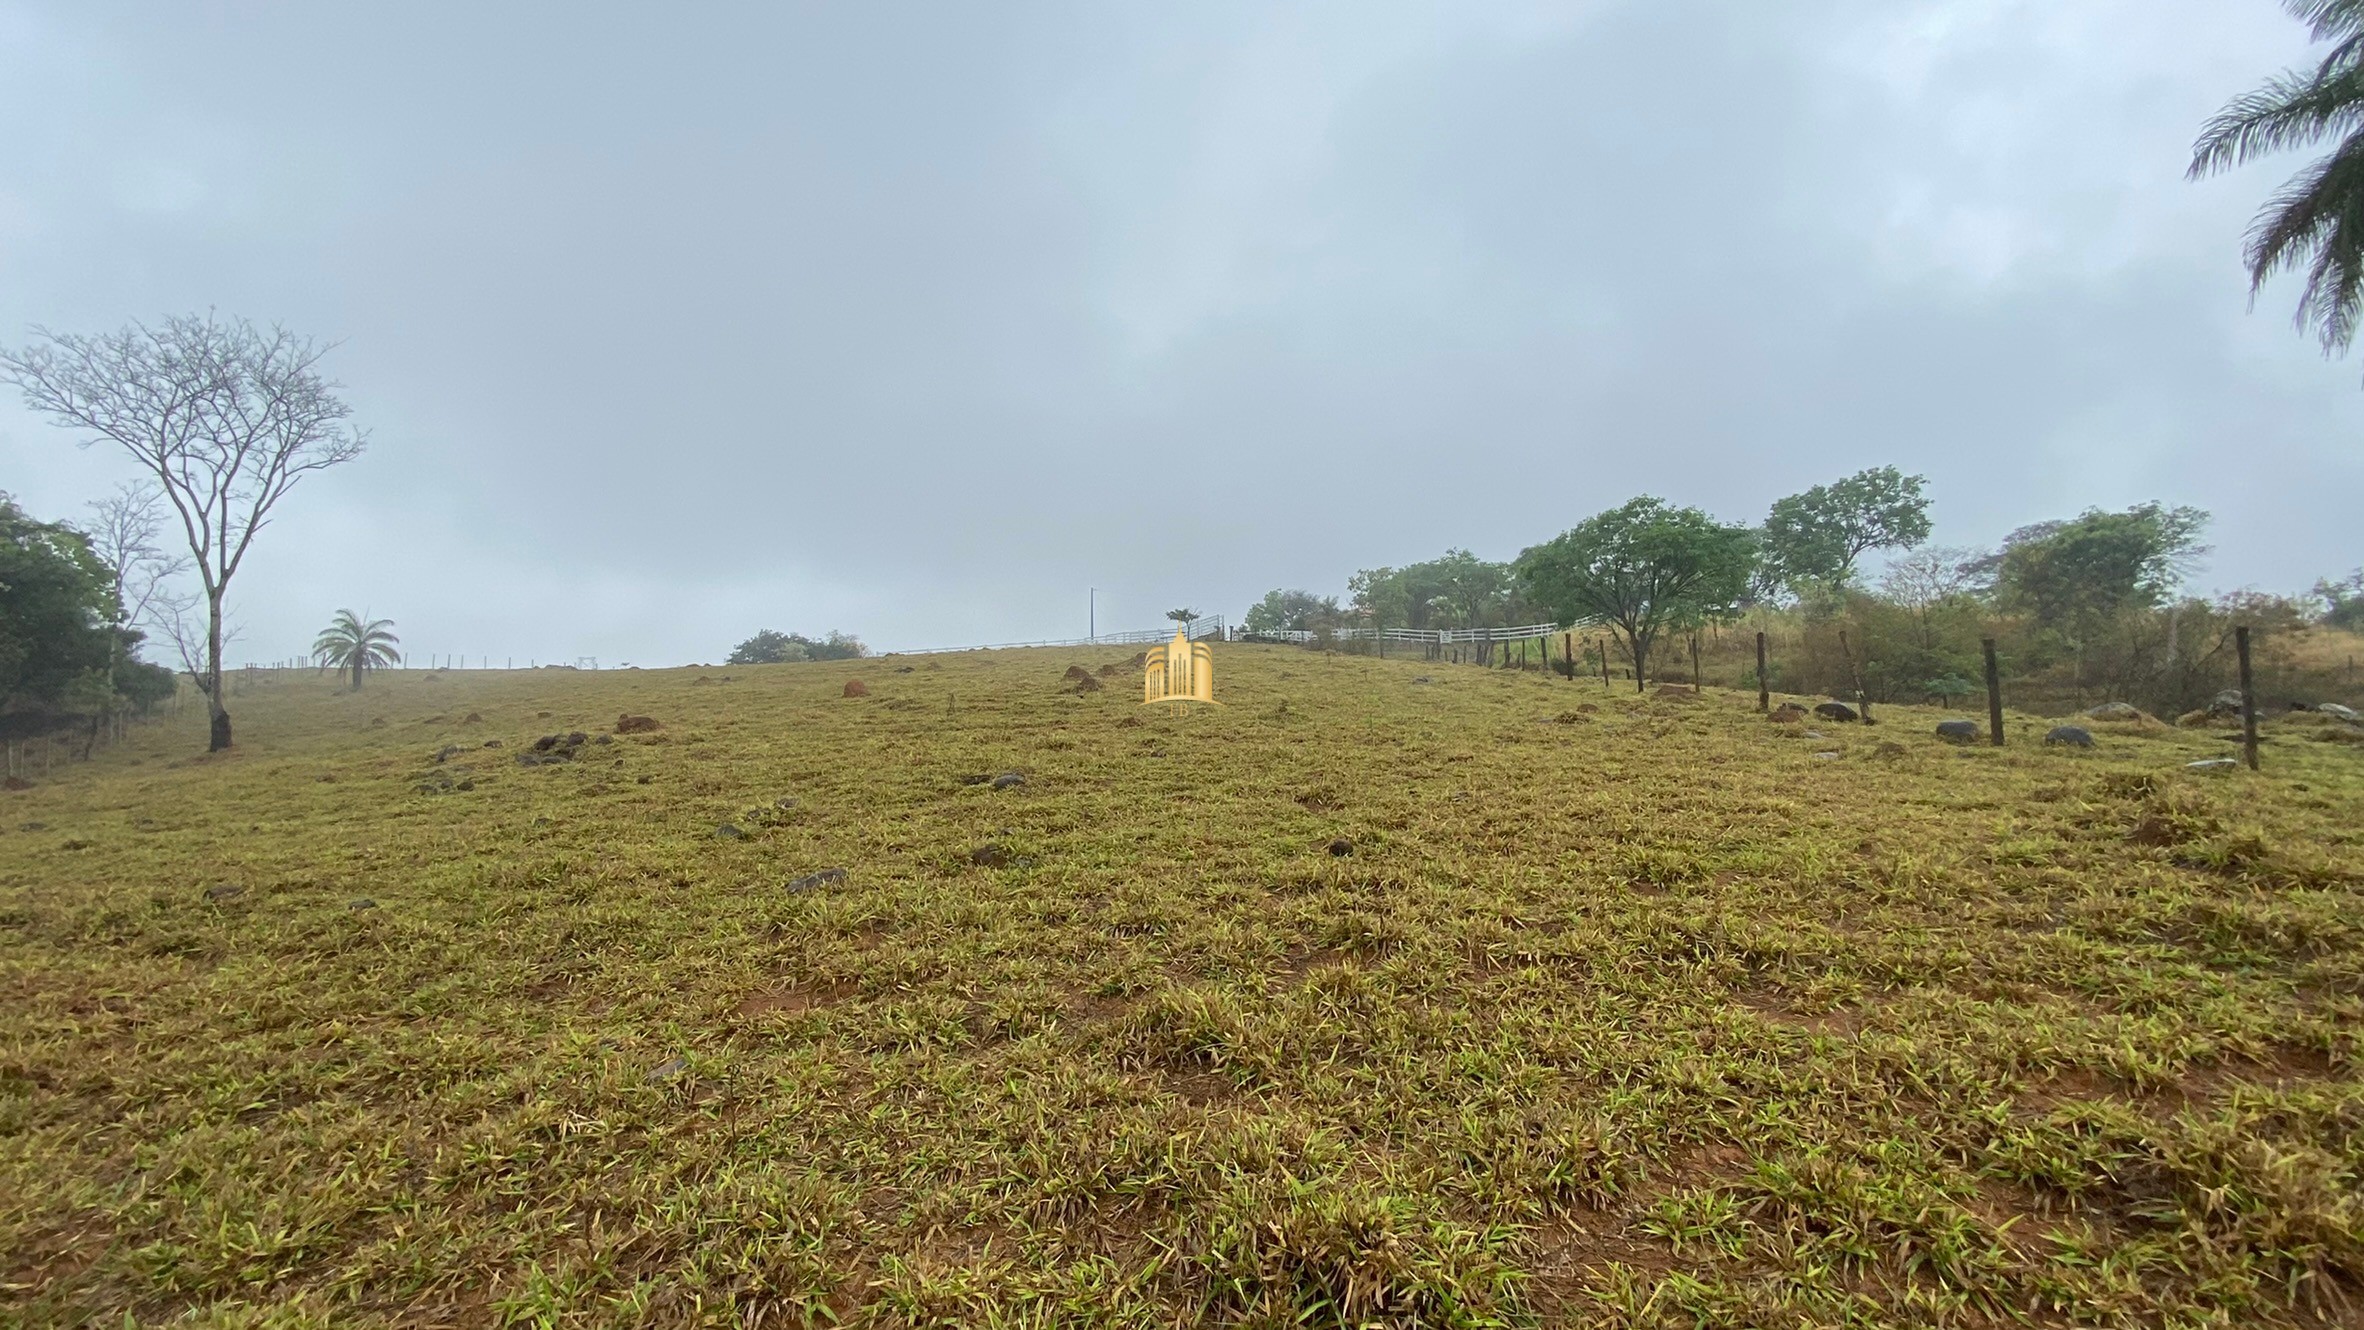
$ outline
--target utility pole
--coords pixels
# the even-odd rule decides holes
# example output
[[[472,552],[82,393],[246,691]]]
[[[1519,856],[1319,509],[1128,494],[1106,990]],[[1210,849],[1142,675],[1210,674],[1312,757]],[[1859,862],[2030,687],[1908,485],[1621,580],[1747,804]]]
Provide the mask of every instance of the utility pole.
[[[1096,642],[1096,588],[1089,588],[1088,593],[1088,637]]]

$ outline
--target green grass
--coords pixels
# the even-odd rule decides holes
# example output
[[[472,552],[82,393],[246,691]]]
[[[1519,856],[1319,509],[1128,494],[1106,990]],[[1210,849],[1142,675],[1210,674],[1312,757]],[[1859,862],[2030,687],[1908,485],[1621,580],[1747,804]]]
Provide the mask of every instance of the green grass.
[[[1130,1326],[2352,1324],[2363,1306],[2364,750],[2277,720],[2261,774],[2189,774],[2183,763],[2230,750],[2221,733],[2103,728],[2097,752],[2013,747],[1950,749],[1929,734],[1938,713],[1883,706],[1877,729],[1769,725],[1744,694],[1641,698],[1541,676],[1236,646],[1218,648],[1220,710],[1175,716],[1137,705],[1137,672],[1077,696],[1058,675],[1130,653],[1057,651],[697,671],[380,678],[358,696],[303,678],[238,697],[239,749],[207,759],[196,711],[0,804],[0,1321],[15,1323]],[[610,730],[627,710],[665,723],[543,767],[514,761],[538,734]],[[846,879],[792,892],[789,881],[833,867]],[[1022,788],[963,782],[1015,769]]]

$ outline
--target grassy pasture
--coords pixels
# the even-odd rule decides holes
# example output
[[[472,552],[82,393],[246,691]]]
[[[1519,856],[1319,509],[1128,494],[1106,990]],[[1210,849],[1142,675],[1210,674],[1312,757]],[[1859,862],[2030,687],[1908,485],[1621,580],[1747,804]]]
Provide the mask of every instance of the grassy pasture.
[[[1179,716],[1138,706],[1136,671],[1080,696],[1059,675],[1131,654],[1065,650],[694,671],[381,676],[358,696],[299,679],[237,698],[238,750],[207,759],[196,713],[0,803],[0,1324],[1129,1325],[2353,1325],[2364,1312],[2364,749],[2275,720],[2262,774],[2193,775],[2182,764],[2233,750],[2221,734],[2096,725],[2098,751],[2042,750],[2021,718],[2006,750],[1943,746],[1930,711],[1883,706],[1878,728],[1769,725],[1742,693],[1649,698],[1531,674],[1218,646],[1218,710]],[[611,731],[624,711],[663,722],[541,767],[514,760],[538,734]]]

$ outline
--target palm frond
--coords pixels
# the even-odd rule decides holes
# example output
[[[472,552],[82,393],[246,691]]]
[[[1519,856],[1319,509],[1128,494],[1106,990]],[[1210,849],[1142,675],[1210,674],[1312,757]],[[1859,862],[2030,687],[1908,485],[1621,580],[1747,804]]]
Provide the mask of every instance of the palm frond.
[[[2312,76],[2289,71],[2233,101],[2203,125],[2186,177],[2196,180],[2269,154],[2356,132],[2364,123],[2364,35],[2342,44]]]
[[[2297,326],[2317,328],[2326,351],[2342,351],[2352,342],[2364,294],[2364,136],[2354,136],[2271,198],[2248,237],[2247,256],[2254,287],[2280,272],[2308,267],[2308,276],[2296,316]]]
[[[2295,17],[2308,24],[2314,40],[2323,41],[2364,32],[2364,0],[2286,0],[2285,7]]]

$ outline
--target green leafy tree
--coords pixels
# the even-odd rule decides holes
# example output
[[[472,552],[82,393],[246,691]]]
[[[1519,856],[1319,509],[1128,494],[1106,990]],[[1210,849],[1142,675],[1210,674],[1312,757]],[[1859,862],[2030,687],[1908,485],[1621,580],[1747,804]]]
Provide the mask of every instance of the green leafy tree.
[[[1244,625],[1251,632],[1311,631],[1334,626],[1343,613],[1335,597],[1320,597],[1306,590],[1276,590],[1270,592],[1246,613]]]
[[[353,691],[361,690],[367,671],[397,665],[399,643],[390,620],[365,620],[348,609],[338,611],[331,623],[316,639],[312,649],[315,660],[325,667],[349,674]]]
[[[1383,626],[1401,626],[1415,629],[1498,626],[1507,622],[1517,581],[1510,566],[1481,560],[1466,550],[1450,549],[1437,559],[1403,567],[1370,569],[1356,573],[1348,585],[1356,613],[1370,615]]]
[[[2325,606],[2319,621],[2328,626],[2355,631],[2364,629],[2364,569],[2359,569],[2342,579],[2318,579],[2312,594]]]
[[[81,533],[63,524],[41,522],[27,515],[9,496],[0,492],[0,709],[29,702],[59,703],[95,679],[102,684],[118,639],[111,623],[116,611],[107,571]]]
[[[800,633],[786,633],[765,629],[735,646],[725,663],[733,665],[777,664],[813,660],[857,659],[869,655],[868,648],[857,637],[833,630],[824,639],[815,639]]]
[[[734,647],[724,663],[737,666],[784,663],[810,659],[809,642],[800,635],[786,634],[765,628]]]
[[[2301,329],[2314,328],[2327,355],[2342,352],[2350,345],[2364,300],[2364,0],[2284,0],[2293,15],[2311,26],[2313,38],[2332,45],[2314,68],[2289,70],[2230,103],[2205,124],[2193,152],[2188,176],[2197,180],[2281,151],[2332,141],[2334,146],[2269,199],[2249,229],[2245,257],[2254,293],[2279,272],[2303,268],[2308,273],[2295,319]]]
[[[1782,498],[1773,505],[1763,531],[1761,578],[1770,587],[1798,591],[1812,584],[1845,585],[1853,579],[1858,558],[1871,550],[1915,547],[1927,539],[1931,529],[1923,477],[1903,475],[1893,465],[1861,471],[1829,485],[1817,485],[1800,494]]]
[[[1673,506],[1653,497],[1642,497],[1591,518],[1553,540],[1523,551],[1513,566],[1529,599],[1564,622],[1606,623],[1622,634],[1635,662],[1636,689],[1642,688],[1652,644],[1662,632],[1734,616],[1755,570],[1756,542],[1748,528],[1722,525],[1700,509]]]
[[[1995,561],[1996,593],[2006,606],[2029,613],[2038,626],[2079,639],[2126,610],[2155,608],[2166,603],[2208,549],[2198,541],[2209,514],[2194,507],[2169,508],[2152,501],[2116,514],[2092,509],[2072,519],[2034,524],[2012,533]]]
[[[1196,609],[1187,607],[1179,607],[1168,611],[1163,616],[1178,624],[1185,625],[1194,622],[1200,617],[1200,613]]]

